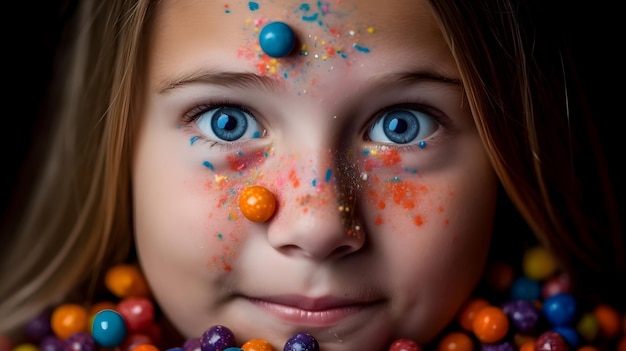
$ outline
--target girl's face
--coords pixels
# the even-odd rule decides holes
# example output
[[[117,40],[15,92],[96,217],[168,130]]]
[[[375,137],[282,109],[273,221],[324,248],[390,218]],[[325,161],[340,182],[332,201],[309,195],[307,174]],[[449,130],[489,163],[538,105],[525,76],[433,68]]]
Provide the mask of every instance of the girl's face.
[[[497,181],[466,104],[459,72],[426,1],[245,1],[167,0],[157,3],[152,21],[148,54],[145,110],[134,156],[133,187],[136,239],[139,259],[163,312],[186,337],[199,337],[208,327],[219,324],[232,328],[240,344],[255,338],[268,339],[278,350],[291,335],[304,330],[316,336],[323,350],[383,350],[398,337],[408,337],[422,343],[432,339],[453,317],[479,280],[488,249],[496,203]],[[239,193],[250,185],[262,185],[276,194],[277,207],[272,219],[262,223],[246,220],[238,205]],[[259,49],[259,30],[272,21],[287,22],[298,38],[291,56],[272,59]]]

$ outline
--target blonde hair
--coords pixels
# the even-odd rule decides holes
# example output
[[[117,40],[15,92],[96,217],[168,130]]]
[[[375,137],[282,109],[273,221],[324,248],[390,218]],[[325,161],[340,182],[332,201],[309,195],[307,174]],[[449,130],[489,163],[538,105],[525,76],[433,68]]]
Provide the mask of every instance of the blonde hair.
[[[132,243],[132,214],[130,186],[130,162],[134,121],[138,113],[137,101],[141,101],[142,46],[150,0],[133,1],[82,1],[72,33],[77,34],[72,40],[68,57],[61,58],[68,63],[60,71],[57,109],[48,115],[56,118],[48,148],[41,159],[43,164],[29,202],[19,223],[6,229],[9,242],[1,248],[0,317],[0,334],[13,334],[17,327],[47,307],[68,298],[68,291],[81,291],[83,296],[73,297],[87,300],[96,287],[95,283],[102,273],[100,268],[127,258]],[[88,282],[78,290],[78,284]]]
[[[554,16],[541,12],[544,8],[532,8],[532,2],[503,0],[483,1],[433,1],[431,3],[439,20],[441,28],[459,67],[469,103],[476,125],[506,194],[541,243],[550,248],[558,257],[563,268],[571,274],[576,289],[585,290],[584,294],[599,295],[603,302],[623,303],[623,290],[615,289],[611,281],[601,278],[611,274],[618,280],[626,278],[626,248],[615,197],[603,149],[593,122],[593,118],[569,48],[554,28]]]
[[[152,0],[81,1],[73,33],[77,34],[72,46],[71,56],[62,58],[68,70],[61,70],[57,109],[49,114],[56,117],[49,146],[42,158],[43,167],[20,222],[9,228],[8,242],[0,248],[0,334],[8,335],[47,307],[71,298],[87,302],[96,292],[103,268],[127,259],[132,252],[132,208],[130,173],[133,144],[144,89],[142,81],[146,37]],[[626,278],[624,241],[607,175],[600,144],[594,136],[590,115],[583,103],[584,95],[576,89],[577,81],[565,50],[550,46],[550,40],[532,20],[533,12],[522,8],[527,3],[502,0],[471,1],[433,0],[432,5],[461,72],[468,99],[476,124],[505,192],[537,236],[557,254],[567,269],[581,274],[581,282],[599,283],[598,289],[612,290],[589,277],[608,269]],[[594,204],[598,208],[587,207],[587,200]]]

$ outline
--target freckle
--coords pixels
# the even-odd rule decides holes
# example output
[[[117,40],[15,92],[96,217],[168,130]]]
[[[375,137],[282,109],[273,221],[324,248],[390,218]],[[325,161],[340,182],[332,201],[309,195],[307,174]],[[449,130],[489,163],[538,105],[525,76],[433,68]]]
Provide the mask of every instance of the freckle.
[[[383,201],[381,201],[378,203],[378,207],[381,209],[385,209],[386,205],[387,204]]]
[[[420,226],[424,224],[424,221],[421,215],[417,215],[416,217],[415,215],[414,221],[416,225]]]
[[[375,225],[380,225],[384,223],[381,215],[377,215],[377,216],[374,222]]]
[[[440,207],[439,205],[438,210],[440,213],[444,212],[444,209],[441,205]]]
[[[448,225],[449,223],[449,219],[445,219],[444,222],[445,225]]]

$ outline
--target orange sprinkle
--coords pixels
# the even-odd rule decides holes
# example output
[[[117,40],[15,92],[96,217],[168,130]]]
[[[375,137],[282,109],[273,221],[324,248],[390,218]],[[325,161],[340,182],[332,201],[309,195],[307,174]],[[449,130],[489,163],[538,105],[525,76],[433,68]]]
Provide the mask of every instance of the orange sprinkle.
[[[418,215],[414,217],[414,221],[416,225],[420,226],[424,224],[424,220],[421,215]]]

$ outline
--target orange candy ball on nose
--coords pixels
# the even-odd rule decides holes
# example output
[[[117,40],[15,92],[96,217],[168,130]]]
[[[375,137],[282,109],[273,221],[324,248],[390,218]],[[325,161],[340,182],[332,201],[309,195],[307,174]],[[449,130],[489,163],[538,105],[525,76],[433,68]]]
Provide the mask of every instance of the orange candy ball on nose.
[[[239,206],[242,213],[245,217],[251,221],[260,223],[269,220],[275,212],[276,204],[276,199],[273,193],[264,186],[250,186],[244,189],[240,195],[239,200]]]

